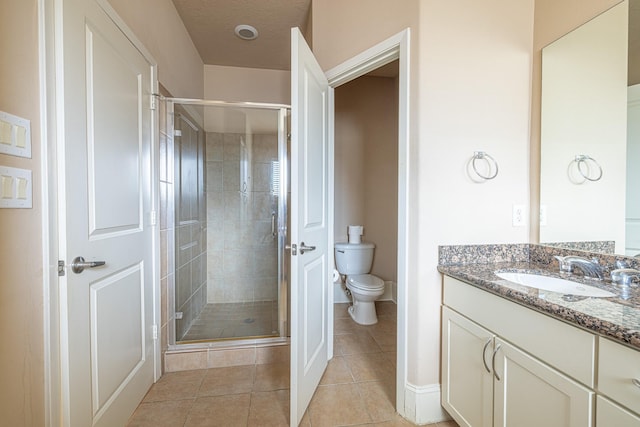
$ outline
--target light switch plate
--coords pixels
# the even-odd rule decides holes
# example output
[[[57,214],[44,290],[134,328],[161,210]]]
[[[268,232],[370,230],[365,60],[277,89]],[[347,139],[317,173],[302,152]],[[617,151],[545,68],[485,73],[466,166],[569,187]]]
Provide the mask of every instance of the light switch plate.
[[[32,195],[33,191],[32,184],[32,171],[23,169],[0,166],[0,208],[16,208],[27,209],[32,208]]]
[[[26,119],[0,111],[0,153],[21,157],[31,158],[31,136],[30,121]]]

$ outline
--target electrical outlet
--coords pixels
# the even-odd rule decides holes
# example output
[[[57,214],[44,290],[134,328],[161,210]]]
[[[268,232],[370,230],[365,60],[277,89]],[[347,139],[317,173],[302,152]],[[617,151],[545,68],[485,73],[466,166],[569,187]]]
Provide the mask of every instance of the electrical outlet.
[[[525,220],[526,216],[525,209],[525,205],[513,205],[512,218],[512,225],[515,227],[521,227],[525,226]]]
[[[541,205],[540,207],[540,211],[539,216],[540,226],[546,226],[547,224],[547,209],[546,205]]]

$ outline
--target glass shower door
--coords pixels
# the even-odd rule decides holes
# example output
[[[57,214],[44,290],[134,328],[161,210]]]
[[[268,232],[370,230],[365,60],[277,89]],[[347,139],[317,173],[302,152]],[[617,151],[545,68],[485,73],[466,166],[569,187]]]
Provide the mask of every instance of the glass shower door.
[[[202,101],[194,108],[195,101],[175,100],[174,111],[186,109],[192,127],[184,127],[184,114],[174,113],[175,178],[176,196],[176,241],[175,322],[177,343],[230,339],[274,337],[286,336],[287,290],[286,258],[283,253],[287,214],[286,160],[287,156],[286,120],[287,109],[282,106],[259,108]],[[191,200],[177,194],[190,194],[199,176],[202,169],[202,205],[198,208],[183,206]],[[190,138],[202,142],[201,156],[188,150]],[[202,222],[190,217],[186,232],[183,211],[203,216]],[[185,250],[203,262],[194,262],[185,270]],[[199,158],[197,167],[188,162]],[[204,287],[199,286],[202,279]]]

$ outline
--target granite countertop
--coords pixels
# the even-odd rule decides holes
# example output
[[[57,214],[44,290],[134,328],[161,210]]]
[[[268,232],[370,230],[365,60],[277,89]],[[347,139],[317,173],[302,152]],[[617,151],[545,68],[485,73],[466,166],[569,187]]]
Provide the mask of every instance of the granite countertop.
[[[547,263],[542,263],[527,261],[508,261],[452,265],[439,265],[438,270],[444,274],[514,302],[634,348],[640,351],[640,287],[633,285],[627,299],[620,298],[621,290],[618,286],[606,281],[597,281],[559,272]],[[532,272],[579,281],[615,293],[616,297],[605,298],[585,297],[571,297],[563,294],[520,285],[500,278],[495,275],[496,271],[509,271]]]

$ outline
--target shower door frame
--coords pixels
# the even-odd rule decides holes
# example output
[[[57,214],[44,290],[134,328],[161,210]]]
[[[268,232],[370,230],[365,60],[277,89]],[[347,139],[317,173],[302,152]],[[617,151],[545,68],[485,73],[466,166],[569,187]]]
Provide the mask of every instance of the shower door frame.
[[[209,106],[231,108],[274,110],[278,112],[277,124],[278,128],[278,159],[280,171],[280,177],[278,195],[278,215],[276,227],[278,242],[277,254],[278,272],[278,317],[279,337],[240,337],[206,340],[190,343],[178,343],[176,339],[175,274],[168,284],[167,296],[169,300],[168,309],[168,349],[173,350],[190,347],[190,348],[239,346],[273,342],[287,342],[289,323],[288,316],[288,287],[289,277],[286,265],[287,257],[285,248],[288,236],[287,217],[288,192],[289,188],[289,162],[287,150],[289,135],[287,128],[287,119],[292,106],[284,104],[252,102],[234,102],[185,98],[163,97],[166,104],[166,117],[172,116],[174,112],[174,105],[178,104],[189,110],[188,106],[205,107]],[[173,241],[175,242],[176,227],[173,227]],[[174,257],[168,257],[174,262]],[[173,124],[173,119],[169,122]]]

